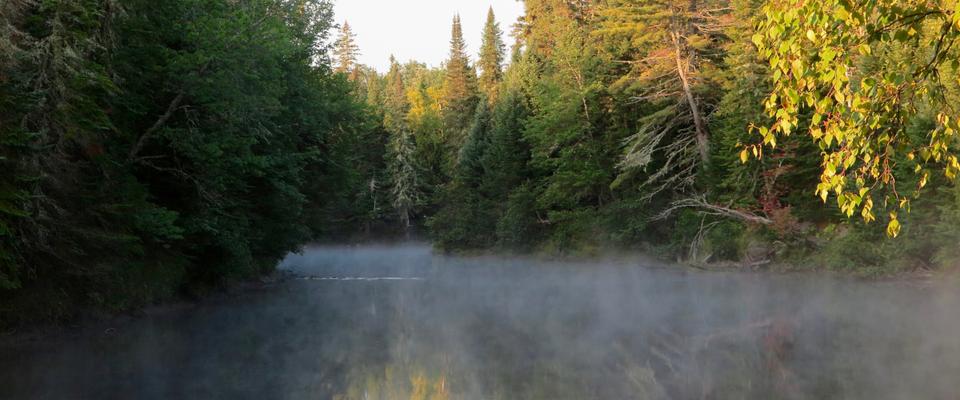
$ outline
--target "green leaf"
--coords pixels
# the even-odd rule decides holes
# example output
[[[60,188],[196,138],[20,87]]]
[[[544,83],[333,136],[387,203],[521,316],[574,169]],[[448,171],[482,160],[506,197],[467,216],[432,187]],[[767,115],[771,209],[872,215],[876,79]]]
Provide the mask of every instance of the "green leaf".
[[[895,33],[894,38],[895,40],[901,42],[906,42],[909,38],[910,36],[907,30],[899,30]]]
[[[829,62],[833,61],[837,54],[836,50],[835,49],[831,47],[827,47],[820,52],[820,57],[823,61],[828,62]]]

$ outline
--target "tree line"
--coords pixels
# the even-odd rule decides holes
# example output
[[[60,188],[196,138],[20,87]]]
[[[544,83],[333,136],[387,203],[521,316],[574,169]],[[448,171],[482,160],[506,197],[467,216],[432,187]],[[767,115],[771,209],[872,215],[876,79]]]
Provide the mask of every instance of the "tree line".
[[[310,241],[429,237],[440,250],[595,254],[614,249],[638,250],[698,265],[784,265],[877,274],[953,266],[960,233],[960,191],[952,184],[960,168],[956,155],[960,18],[957,0],[526,0],[524,17],[504,25],[489,11],[479,54],[468,54],[459,17],[453,18],[448,60],[440,67],[393,59],[385,74],[357,62],[360,49],[347,22],[335,37],[329,0],[8,0],[0,4],[0,311],[0,324],[58,319],[88,308],[130,309],[182,294],[200,294],[223,283],[269,272],[280,258]]]
[[[61,0],[13,0],[0,3],[0,183],[0,326],[27,320],[51,321],[88,309],[126,310],[182,294],[200,294],[227,281],[251,277],[271,270],[286,253],[323,234],[339,202],[338,188],[352,183],[351,158],[364,156],[365,135],[372,134],[365,104],[351,95],[352,83],[332,71],[328,44],[333,10],[327,0],[173,0],[169,1]]]
[[[362,214],[405,231],[416,230],[445,251],[496,251],[594,254],[613,249],[637,249],[700,265],[724,264],[761,265],[776,260],[785,266],[840,269],[866,274],[945,267],[954,264],[960,192],[954,188],[958,90],[957,67],[960,24],[955,1],[875,0],[868,1],[716,0],[526,0],[524,16],[509,27],[512,43],[490,10],[478,56],[467,54],[459,17],[453,18],[449,59],[439,68],[394,60],[385,76],[357,62],[353,34],[344,23],[335,52],[338,68],[354,83],[355,93],[379,116],[386,139],[383,169],[372,168],[366,182],[381,182],[378,206]]]

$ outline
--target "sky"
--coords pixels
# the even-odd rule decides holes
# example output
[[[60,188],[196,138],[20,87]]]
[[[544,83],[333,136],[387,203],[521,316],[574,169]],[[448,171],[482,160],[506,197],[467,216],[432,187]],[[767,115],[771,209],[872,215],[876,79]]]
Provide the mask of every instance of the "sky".
[[[488,8],[492,6],[497,19],[505,35],[504,40],[508,47],[514,41],[508,37],[512,25],[523,12],[523,3],[516,0],[334,0],[337,25],[346,20],[357,37],[356,41],[361,53],[359,58],[361,63],[372,66],[383,73],[389,69],[389,58],[392,53],[401,63],[411,60],[421,61],[430,66],[438,66],[448,57],[452,18],[459,12],[471,60],[478,59],[482,29],[486,19]]]

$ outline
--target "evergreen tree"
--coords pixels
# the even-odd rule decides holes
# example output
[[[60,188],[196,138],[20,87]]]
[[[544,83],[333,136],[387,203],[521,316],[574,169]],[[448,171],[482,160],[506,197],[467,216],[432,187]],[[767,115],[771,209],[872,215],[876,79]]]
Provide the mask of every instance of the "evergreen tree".
[[[385,85],[383,102],[384,112],[384,125],[389,132],[396,134],[407,130],[406,120],[409,109],[409,104],[402,72],[400,65],[392,55],[390,59],[391,66],[389,71],[385,78]]]
[[[359,73],[357,64],[357,60],[359,55],[359,48],[355,42],[355,35],[352,31],[348,22],[344,20],[339,36],[333,46],[335,61],[336,59],[335,71],[339,73],[345,73],[349,75],[351,80],[356,80]]]
[[[482,44],[478,66],[481,72],[479,80],[479,85],[481,92],[485,94],[489,102],[494,103],[497,99],[499,86],[502,79],[502,70],[504,59],[505,46],[503,42],[502,35],[499,25],[496,21],[492,6],[489,10],[487,19],[483,34]]]
[[[484,159],[490,145],[489,132],[490,114],[487,102],[479,102],[464,145],[460,150],[459,159],[452,182],[444,188],[441,197],[442,208],[429,220],[429,226],[438,246],[446,250],[457,250],[489,247],[495,243],[495,219],[493,203],[480,190],[486,170]]]
[[[375,70],[368,67],[363,70],[363,74],[365,82],[365,90],[366,94],[365,101],[368,106],[372,108],[374,112],[382,113],[384,104],[384,78]]]
[[[389,174],[392,185],[391,193],[393,198],[392,202],[402,229],[408,237],[412,228],[415,209],[422,201],[420,180],[418,168],[416,161],[416,143],[406,119],[410,108],[400,64],[391,56],[391,67],[386,79],[386,90],[384,102],[384,124],[391,137],[389,147],[388,162]]]
[[[450,157],[444,142],[441,100],[442,94],[443,71],[436,69],[428,69],[425,64],[415,63],[408,63],[404,69],[406,75],[410,77],[407,83],[407,97],[411,106],[407,116],[407,122],[415,138],[416,146],[416,157],[421,174],[421,182],[424,188],[426,202],[425,206],[436,207],[437,194],[449,180],[446,168],[446,162]]]
[[[530,150],[523,138],[523,131],[528,112],[527,108],[521,95],[515,90],[511,90],[497,103],[492,115],[490,125],[489,146],[483,157],[483,164],[485,168],[485,175],[483,176],[482,191],[498,202],[506,201],[510,192],[528,178],[527,164],[530,158]]]
[[[278,260],[324,229],[329,210],[338,209],[360,179],[327,161],[354,162],[365,141],[365,112],[350,94],[352,84],[332,75],[325,44],[331,23],[332,4],[324,0],[288,1],[170,0],[159,5],[148,0],[94,1],[10,1],[0,3],[0,168],[0,259],[0,325],[27,319],[53,319],[70,315],[82,306],[122,310],[271,270]]]
[[[466,44],[464,40],[459,14],[453,19],[450,55],[446,63],[446,72],[444,82],[443,105],[444,128],[450,153],[451,151],[454,155],[463,144],[477,100],[476,77],[475,71],[470,64],[469,58],[466,51]]]
[[[457,170],[455,177],[467,187],[475,191],[479,188],[486,170],[484,163],[484,159],[490,145],[489,133],[490,129],[490,114],[489,107],[486,102],[479,102],[464,145],[459,151]]]
[[[414,139],[411,133],[407,130],[392,134],[390,146],[390,157],[389,170],[392,181],[393,206],[397,214],[400,225],[409,239],[412,230],[416,207],[422,202],[420,184],[415,157],[416,152]]]

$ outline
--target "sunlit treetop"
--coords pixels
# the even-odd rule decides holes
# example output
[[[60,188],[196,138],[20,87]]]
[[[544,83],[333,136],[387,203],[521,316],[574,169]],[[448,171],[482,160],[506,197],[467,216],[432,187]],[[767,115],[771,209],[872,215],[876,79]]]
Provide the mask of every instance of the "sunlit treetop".
[[[858,213],[867,222],[875,220],[875,208],[889,211],[888,235],[897,236],[901,230],[896,211],[909,209],[911,198],[917,197],[934,172],[944,174],[953,181],[960,173],[957,153],[960,110],[951,95],[958,85],[958,42],[960,38],[960,0],[771,0],[767,4],[753,40],[763,58],[769,62],[775,88],[764,105],[773,124],[756,128],[762,137],[762,144],[746,147],[741,154],[742,161],[762,156],[764,147],[776,147],[778,138],[804,130],[822,150],[822,173],[815,193],[826,202],[832,195],[840,208],[848,217]],[[935,116],[935,123],[921,134],[908,134],[907,125],[926,115]],[[908,189],[898,188],[897,181],[917,181]]]
[[[346,73],[350,73],[353,80],[359,72],[355,70],[359,53],[359,48],[356,44],[354,35],[348,22],[344,21],[339,35],[333,46],[333,53],[335,60],[334,68],[336,72]]]

